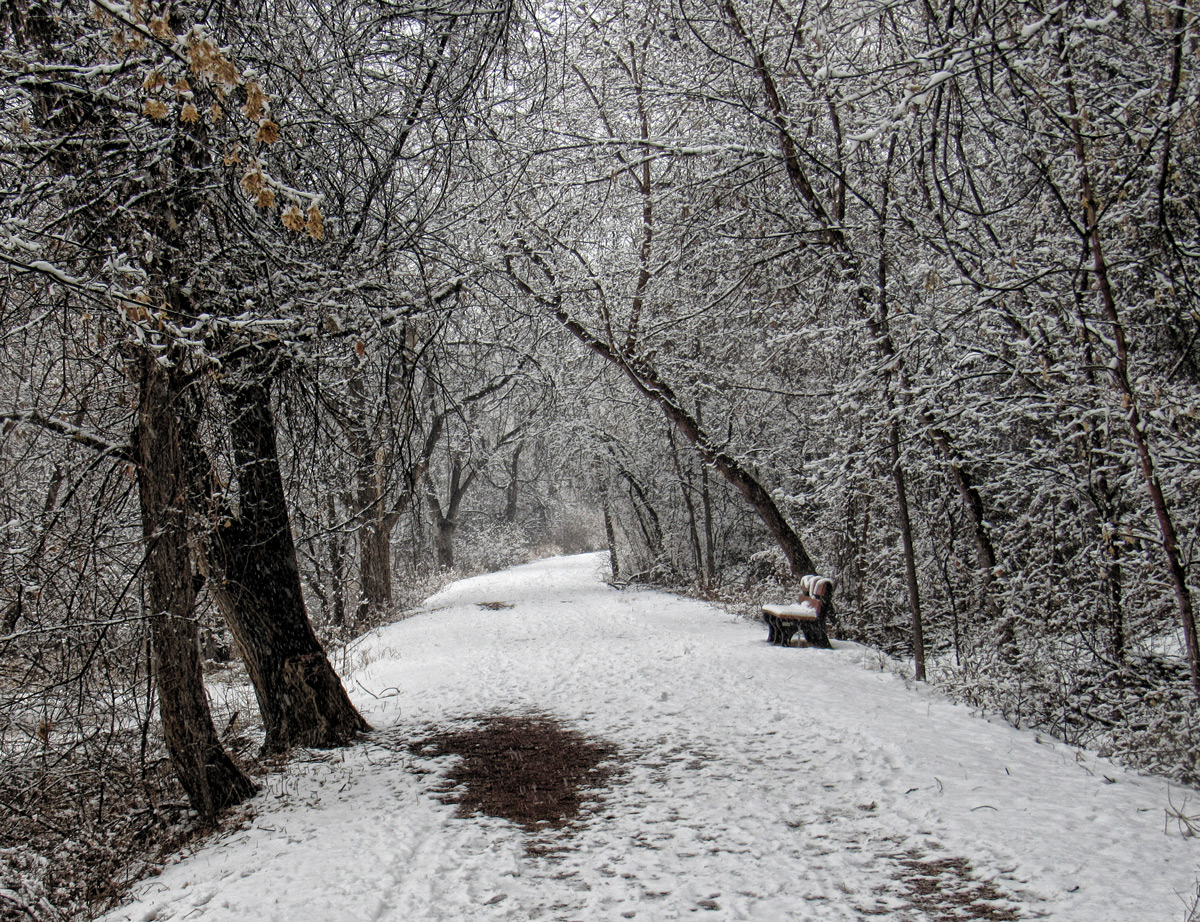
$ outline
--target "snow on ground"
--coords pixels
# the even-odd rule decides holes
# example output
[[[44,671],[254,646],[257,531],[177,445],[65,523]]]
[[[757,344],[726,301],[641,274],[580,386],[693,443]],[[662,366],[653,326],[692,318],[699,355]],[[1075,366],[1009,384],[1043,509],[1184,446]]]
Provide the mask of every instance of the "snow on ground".
[[[1165,823],[1167,808],[1184,806],[1184,790],[1127,771],[1053,740],[990,721],[880,668],[877,654],[849,643],[829,651],[768,646],[764,628],[698,602],[651,591],[616,590],[601,582],[602,556],[584,555],[545,561],[456,583],[429,600],[425,612],[367,636],[346,654],[346,686],[378,732],[360,746],[301,759],[269,781],[244,829],[210,841],[139,888],[137,900],[106,918],[118,920],[480,920],[839,920],[1048,919],[1058,922],[1164,922],[1183,919],[1200,870],[1200,845]],[[430,793],[448,763],[411,755],[399,742],[452,718],[525,711],[552,714],[571,727],[619,746],[628,761],[589,819],[547,851],[529,853],[527,833],[503,820],[461,817]],[[510,602],[512,608],[486,609],[485,602]],[[1194,794],[1184,812],[1200,813]]]

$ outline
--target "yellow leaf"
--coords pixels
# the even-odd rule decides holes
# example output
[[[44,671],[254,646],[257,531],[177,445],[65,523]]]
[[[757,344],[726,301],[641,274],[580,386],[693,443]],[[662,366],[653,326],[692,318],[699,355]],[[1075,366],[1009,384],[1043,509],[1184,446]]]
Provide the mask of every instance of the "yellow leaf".
[[[155,99],[147,99],[144,104],[143,113],[150,118],[156,120],[160,120],[166,118],[168,114],[168,107],[161,100]]]
[[[199,121],[201,117],[199,112],[192,102],[188,102],[183,107],[180,114],[180,121],[186,123],[193,123]]]
[[[236,144],[225,152],[223,161],[225,166],[231,166],[240,163],[240,144]],[[243,184],[245,183],[245,179],[243,179]]]
[[[261,87],[256,81],[248,81],[245,86],[247,98],[243,111],[247,118],[257,123],[263,116],[265,103],[267,98],[263,92]]]
[[[259,129],[256,135],[256,140],[269,145],[275,143],[279,140],[278,126],[272,121],[268,119],[264,119],[259,124]]]
[[[217,52],[215,46],[206,39],[193,37],[189,42],[187,53],[190,68],[194,74],[199,75],[208,71]]]
[[[253,196],[258,195],[265,185],[265,181],[262,173],[256,166],[252,166],[244,175],[241,181],[242,188],[249,194]]]
[[[191,92],[191,88],[186,78],[181,78],[172,88],[175,92],[182,95],[183,94]]]
[[[269,187],[264,187],[258,192],[255,203],[257,207],[264,209],[269,209],[274,207],[275,203],[275,193]]]
[[[323,217],[317,205],[314,204],[309,208],[307,216],[306,229],[307,234],[312,238],[320,241],[323,237]]]
[[[237,70],[231,62],[222,57],[218,57],[214,64],[212,71],[214,78],[223,84],[231,87],[236,85],[239,79],[239,75]]]
[[[305,221],[304,216],[299,207],[293,203],[281,214],[281,220],[284,226],[289,230],[295,232],[302,232],[305,228]]]
[[[152,91],[166,85],[166,77],[160,72],[154,69],[146,78],[143,83],[143,89],[147,91]]]
[[[162,40],[169,40],[175,38],[165,18],[158,17],[151,20],[149,27],[151,34]]]
[[[224,113],[220,105],[214,102],[210,107],[209,114],[210,119],[214,124],[219,122],[224,118]]]

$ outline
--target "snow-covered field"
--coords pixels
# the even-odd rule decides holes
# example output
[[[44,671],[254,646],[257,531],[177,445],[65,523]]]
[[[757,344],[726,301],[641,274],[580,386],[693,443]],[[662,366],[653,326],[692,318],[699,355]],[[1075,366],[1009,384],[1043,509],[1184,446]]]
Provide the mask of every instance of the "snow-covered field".
[[[1130,772],[1047,738],[985,720],[880,668],[877,654],[850,644],[831,651],[770,647],[763,628],[701,603],[655,592],[612,589],[601,582],[601,555],[554,559],[456,583],[428,601],[427,612],[369,635],[348,652],[343,675],[357,702],[380,733],[352,750],[315,754],[270,779],[244,829],[209,842],[140,887],[137,899],[108,920],[464,920],[838,920],[1049,919],[1058,922],[1165,922],[1184,919],[1200,870],[1200,842],[1182,837],[1166,810],[1200,814],[1198,795]],[[412,756],[395,742],[456,717],[525,711],[552,714],[574,729],[617,745],[628,760],[592,815],[548,854],[528,854],[526,833],[502,819],[461,817],[431,794],[446,763]],[[511,602],[512,608],[485,610],[483,602]]]

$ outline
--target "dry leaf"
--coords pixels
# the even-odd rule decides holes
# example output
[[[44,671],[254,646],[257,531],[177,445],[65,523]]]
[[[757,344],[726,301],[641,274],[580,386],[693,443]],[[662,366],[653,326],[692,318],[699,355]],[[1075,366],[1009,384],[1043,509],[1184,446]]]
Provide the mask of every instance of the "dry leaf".
[[[167,117],[169,110],[165,103],[157,99],[147,99],[144,104],[143,113],[151,119],[160,120]]]
[[[263,116],[266,97],[258,83],[254,81],[246,82],[245,88],[248,100],[242,110],[247,118],[257,123]]]
[[[262,173],[256,166],[252,166],[244,175],[241,181],[242,188],[250,195],[257,195],[265,186],[265,181]]]
[[[282,213],[281,218],[283,225],[289,230],[295,232],[302,232],[305,228],[305,219],[303,213],[296,204],[292,204]]]
[[[323,217],[318,207],[314,204],[308,210],[306,225],[306,231],[309,236],[317,241],[323,239]]]

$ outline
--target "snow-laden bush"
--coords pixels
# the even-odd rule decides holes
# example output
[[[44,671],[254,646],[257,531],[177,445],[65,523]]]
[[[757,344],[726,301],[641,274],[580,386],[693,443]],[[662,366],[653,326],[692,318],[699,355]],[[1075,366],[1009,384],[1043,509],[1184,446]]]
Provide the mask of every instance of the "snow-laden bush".
[[[465,528],[459,531],[455,556],[456,570],[465,574],[496,571],[527,561],[530,542],[525,530],[517,525],[498,524],[472,525],[469,529]]]

